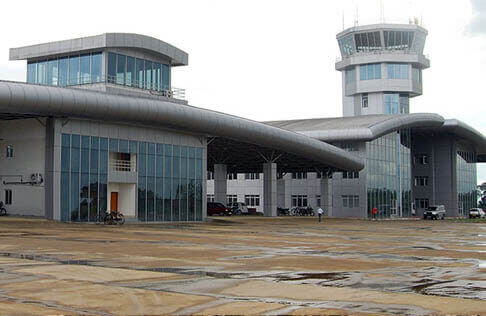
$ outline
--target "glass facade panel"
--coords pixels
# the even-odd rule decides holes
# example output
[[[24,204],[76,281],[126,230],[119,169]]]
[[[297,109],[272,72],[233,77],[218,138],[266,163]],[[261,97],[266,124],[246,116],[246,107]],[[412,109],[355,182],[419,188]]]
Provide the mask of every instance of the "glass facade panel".
[[[69,71],[69,76],[68,85],[75,85],[79,84],[80,74],[79,63],[80,65],[80,60],[79,56],[70,56],[69,59],[69,68],[68,73]]]
[[[57,86],[58,84],[58,61],[57,59],[55,60],[51,60],[48,62],[47,79],[47,84]]]
[[[164,90],[170,90],[170,66],[165,64],[162,64],[162,85],[161,89]]]
[[[139,88],[144,88],[145,79],[144,72],[144,60],[142,59],[136,59],[136,71],[135,76],[136,74],[136,79],[135,85]]]
[[[116,54],[114,53],[108,52],[108,57],[107,76],[107,82],[112,83],[114,83],[116,78],[116,72],[117,68],[116,59]]]
[[[152,64],[154,64],[150,61],[145,60],[145,88],[148,89],[152,89]]]
[[[116,77],[116,83],[121,85],[125,84],[126,61],[126,57],[125,55],[117,54],[117,58]]]
[[[409,77],[409,66],[408,64],[396,63],[388,63],[387,66],[388,79],[408,79]]]
[[[160,87],[161,71],[161,64],[159,63],[155,63],[154,61],[153,66],[153,89],[159,91],[160,91]]]
[[[356,67],[353,67],[349,69],[346,69],[345,74],[345,80],[346,84],[352,83],[356,82]]]
[[[36,83],[36,79],[37,63],[35,62],[28,62],[27,65],[27,83]]]
[[[468,210],[477,207],[477,197],[476,193],[477,177],[477,168],[476,163],[477,159],[476,155],[473,151],[463,150],[458,150],[456,154],[456,177],[457,189],[458,211],[459,215],[463,216],[468,215]]]
[[[377,63],[378,64],[368,64],[360,65],[360,80],[366,80],[381,79],[381,64]]]
[[[132,86],[134,85],[135,71],[135,59],[136,58],[127,56],[126,65],[126,69],[125,82],[127,86]]]
[[[58,85],[61,86],[65,86],[67,85],[68,77],[68,58],[66,57],[62,57],[64,58],[59,58],[58,63]]]
[[[126,153],[130,152],[137,155],[138,171],[137,208],[136,213],[140,221],[193,221],[202,219],[202,175],[203,152],[201,148],[175,146],[168,144],[161,144],[131,141],[124,139],[110,139],[91,136],[62,134],[61,139],[61,181],[62,185],[61,196],[61,219],[67,221],[95,221],[99,214],[106,211],[109,197],[108,186],[108,163],[109,151],[117,153]]]
[[[342,56],[346,56],[354,54],[355,52],[352,35],[350,35],[339,39],[338,41]]]
[[[385,92],[384,97],[385,114],[399,114],[400,106],[400,98],[398,93],[386,93]]]
[[[91,82],[94,83],[101,82],[102,74],[102,53],[95,53],[91,55]]]
[[[91,63],[90,59],[91,59],[89,54],[85,54],[80,56],[80,80],[81,84],[91,83]]]
[[[41,61],[43,62],[38,62],[37,69],[37,82],[35,83],[42,84],[46,84],[47,82],[47,61]]]
[[[372,209],[376,207],[378,210],[378,217],[384,217],[399,216],[406,217],[411,216],[411,205],[412,201],[411,184],[411,150],[410,130],[402,130],[398,133],[392,133],[366,143],[367,195],[368,193],[368,215],[370,218]]]

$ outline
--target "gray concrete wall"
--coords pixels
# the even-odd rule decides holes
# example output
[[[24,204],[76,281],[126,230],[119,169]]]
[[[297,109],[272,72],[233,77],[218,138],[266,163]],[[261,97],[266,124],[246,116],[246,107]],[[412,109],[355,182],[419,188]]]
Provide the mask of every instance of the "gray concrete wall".
[[[23,181],[30,181],[31,174],[40,172],[46,181],[46,156],[45,152],[46,146],[46,134],[45,119],[38,121],[34,119],[24,119],[20,120],[3,121],[0,125],[0,173],[1,177],[0,188],[0,200],[4,201],[5,197],[5,189],[12,189],[12,205],[7,205],[6,207],[9,214],[22,215],[45,216],[45,190],[46,182],[38,186],[26,185],[3,184],[3,182],[15,182],[20,181],[20,177],[10,177],[10,175],[22,175]],[[14,154],[12,158],[6,158],[6,148],[7,144],[13,146]]]

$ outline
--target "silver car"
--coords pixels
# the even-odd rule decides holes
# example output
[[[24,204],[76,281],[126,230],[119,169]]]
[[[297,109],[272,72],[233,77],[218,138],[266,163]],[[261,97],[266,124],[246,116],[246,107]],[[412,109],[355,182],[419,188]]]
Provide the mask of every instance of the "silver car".
[[[444,219],[446,214],[446,211],[444,205],[431,205],[433,206],[429,206],[425,212],[424,210],[423,218],[426,219],[428,218],[433,219]]]

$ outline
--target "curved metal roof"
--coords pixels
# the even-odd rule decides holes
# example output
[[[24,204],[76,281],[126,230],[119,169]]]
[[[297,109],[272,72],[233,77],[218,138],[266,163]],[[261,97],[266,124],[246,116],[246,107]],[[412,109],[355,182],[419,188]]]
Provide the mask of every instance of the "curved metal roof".
[[[301,134],[270,126],[266,124],[222,113],[200,108],[145,98],[139,98],[115,95],[100,92],[77,89],[35,85],[23,83],[0,81],[0,113],[25,114],[33,114],[41,116],[68,117],[81,118],[148,125],[166,129],[170,128],[180,131],[219,137],[256,145],[277,150],[317,162],[317,164],[325,165],[342,170],[359,170],[363,168],[364,164],[362,159],[336,147]]]
[[[188,54],[185,52],[165,42],[155,38],[143,35],[130,33],[106,33],[98,35],[46,43],[10,49],[10,60],[18,60],[39,58],[47,56],[67,54],[73,52],[78,52],[82,51],[109,48],[128,48],[139,49],[162,55],[170,60],[172,66],[188,65]]]
[[[297,132],[326,142],[343,141],[370,141],[379,137],[400,129],[416,127],[441,127],[444,123],[444,118],[438,114],[424,113],[415,113],[413,114],[391,115],[367,115],[350,117],[334,118],[309,119],[305,120],[277,121],[265,122],[268,124],[277,127]]]
[[[456,135],[469,141],[475,146],[477,153],[478,158],[478,162],[486,162],[486,137],[481,133],[472,127],[461,121],[456,119],[447,119],[444,124],[439,131],[445,131]]]

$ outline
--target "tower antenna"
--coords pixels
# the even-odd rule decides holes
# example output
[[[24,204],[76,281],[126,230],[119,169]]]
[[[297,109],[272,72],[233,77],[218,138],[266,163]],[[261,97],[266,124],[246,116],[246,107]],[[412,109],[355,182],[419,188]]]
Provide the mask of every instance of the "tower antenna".
[[[356,5],[356,9],[355,16],[354,26],[358,26],[359,22],[359,10],[358,5]]]
[[[385,23],[384,7],[384,5],[383,0],[380,0],[380,15],[381,23]]]

